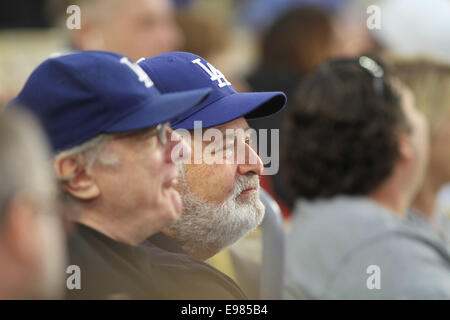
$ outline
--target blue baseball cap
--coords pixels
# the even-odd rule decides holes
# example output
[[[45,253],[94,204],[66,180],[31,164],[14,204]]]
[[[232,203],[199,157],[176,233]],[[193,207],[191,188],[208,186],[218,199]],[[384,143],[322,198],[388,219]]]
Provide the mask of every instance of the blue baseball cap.
[[[208,87],[212,90],[210,95],[182,118],[174,120],[171,124],[174,129],[181,128],[189,130],[194,129],[194,121],[202,121],[202,126],[206,128],[220,125],[244,116],[249,119],[264,117],[271,115],[279,111],[285,106],[287,99],[283,92],[264,92],[238,93],[222,73],[207,61],[195,54],[184,52],[171,52],[150,58],[138,60],[138,63],[147,74],[154,80],[157,87],[163,93],[169,93],[184,90],[190,90]]]
[[[151,79],[139,66],[120,54],[97,51],[84,51],[48,59],[38,66],[33,72],[16,98],[11,101],[9,105],[19,105],[33,112],[40,120],[49,138],[54,151],[61,151],[78,145],[102,133],[117,133],[149,128],[164,122],[175,121],[208,96],[211,89],[206,87],[184,92],[176,92],[169,94],[161,94],[156,87]]]

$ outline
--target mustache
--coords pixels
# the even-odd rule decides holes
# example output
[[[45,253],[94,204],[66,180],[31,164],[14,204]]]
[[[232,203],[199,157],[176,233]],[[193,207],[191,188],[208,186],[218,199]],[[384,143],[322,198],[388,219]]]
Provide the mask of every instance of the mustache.
[[[235,183],[233,194],[234,197],[238,196],[241,192],[247,189],[252,188],[259,189],[260,186],[259,181],[259,176],[257,175],[254,175],[250,176],[240,176]]]

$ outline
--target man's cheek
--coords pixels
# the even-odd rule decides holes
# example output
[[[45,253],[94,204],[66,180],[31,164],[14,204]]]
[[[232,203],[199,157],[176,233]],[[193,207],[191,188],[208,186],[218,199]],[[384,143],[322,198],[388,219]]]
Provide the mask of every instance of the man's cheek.
[[[204,186],[204,192],[207,196],[207,199],[217,202],[221,202],[228,198],[233,191],[234,187],[234,182],[236,178],[235,171],[227,165],[218,165],[210,167],[205,178],[207,182]]]
[[[223,173],[220,178],[223,187],[222,190],[224,197],[225,198],[232,194],[234,190],[235,184],[240,175],[239,176],[238,167],[235,163],[231,165],[223,165],[222,172]],[[219,171],[219,169],[216,170]]]

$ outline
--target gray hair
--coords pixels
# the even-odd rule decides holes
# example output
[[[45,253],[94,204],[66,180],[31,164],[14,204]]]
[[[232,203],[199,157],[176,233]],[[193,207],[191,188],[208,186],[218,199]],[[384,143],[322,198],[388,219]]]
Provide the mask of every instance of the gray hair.
[[[82,144],[58,153],[54,158],[62,158],[66,157],[77,156],[84,160],[87,170],[90,170],[96,161],[99,160],[104,164],[113,164],[117,163],[117,158],[112,155],[105,152],[105,148],[109,141],[113,139],[114,135],[110,134],[100,134],[83,143]]]
[[[49,149],[42,132],[36,121],[28,112],[15,107],[0,115],[0,224],[4,213],[13,197],[17,195],[24,196],[35,205],[37,209],[49,208],[49,199],[56,199],[56,189],[49,160],[50,156]]]

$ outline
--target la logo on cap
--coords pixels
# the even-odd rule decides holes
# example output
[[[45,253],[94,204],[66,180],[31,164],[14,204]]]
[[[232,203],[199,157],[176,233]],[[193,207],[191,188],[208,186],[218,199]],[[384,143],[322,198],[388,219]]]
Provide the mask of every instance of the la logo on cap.
[[[128,58],[124,57],[120,59],[120,63],[127,65],[138,77],[139,81],[144,83],[147,88],[151,88],[154,84],[147,74],[138,64],[134,63],[131,62]]]
[[[217,81],[218,83],[219,88],[221,88],[227,86],[231,86],[231,84],[225,77],[222,73],[222,72],[217,69],[212,65],[208,62],[207,61],[207,66],[206,66],[202,63],[200,58],[196,58],[198,59],[192,60],[192,63],[199,65],[210,77],[211,81]]]

